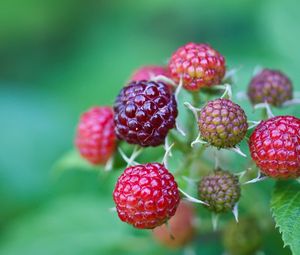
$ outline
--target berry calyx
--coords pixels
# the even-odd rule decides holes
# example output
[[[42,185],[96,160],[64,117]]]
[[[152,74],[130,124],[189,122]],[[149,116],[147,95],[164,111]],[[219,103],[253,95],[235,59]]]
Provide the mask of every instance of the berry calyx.
[[[93,164],[105,164],[113,154],[115,150],[116,144],[116,138],[114,128],[113,111],[111,107],[93,107],[86,112],[82,114],[78,126],[75,141],[76,146],[81,156]]]
[[[151,146],[157,146],[163,144],[170,129],[175,128],[175,121],[178,113],[177,108],[177,104],[174,96],[166,84],[160,82],[148,81],[142,80],[144,81],[134,81],[122,89],[116,99],[114,107],[115,117],[115,130],[118,138],[126,141],[131,144],[137,144],[144,147]]]
[[[148,164],[138,165],[126,168],[125,170],[119,178],[114,189],[113,196],[118,214],[120,219],[125,222],[132,225],[136,228],[145,229],[152,229],[163,224],[175,214],[180,198],[177,184],[172,174],[160,163],[146,163]]]
[[[260,169],[262,173],[273,178],[296,178],[300,176],[300,119],[292,116],[277,116],[262,122],[256,127],[249,140],[249,145],[252,158]]]
[[[279,71],[267,69],[263,69],[262,71],[252,78],[248,88],[248,95],[250,100],[253,104],[257,104],[266,102],[271,105],[276,106],[281,106],[285,102],[293,98],[293,88],[292,84],[290,80],[286,75]]]
[[[206,44],[202,44],[188,43],[178,49],[172,56],[170,60],[168,65],[170,74],[174,81],[179,82],[182,76],[183,82],[183,87],[187,90],[193,91],[197,91],[202,88],[220,84],[225,74],[226,69],[225,64],[225,60],[223,56],[213,48]]]
[[[202,139],[212,145],[218,148],[230,148],[236,146],[243,139],[246,134],[248,128],[247,117],[243,109],[238,105],[227,99],[216,99],[207,103],[201,110],[198,123]]]
[[[199,184],[199,195],[200,199],[209,205],[203,205],[210,210],[216,213],[223,213],[232,210],[234,206],[238,201],[240,197],[240,186],[238,178],[228,171],[220,170],[222,169],[217,169],[211,174],[203,178],[202,179]]]
[[[158,242],[167,247],[172,248],[177,248],[182,247],[189,243],[193,238],[195,234],[194,219],[195,221],[195,212],[194,208],[191,203],[185,201],[181,201],[174,216],[167,222],[168,226],[165,224],[160,226],[153,229],[153,236]]]
[[[160,75],[167,77],[169,76],[167,68],[163,66],[159,66],[152,65],[148,66],[144,66],[136,70],[132,75],[130,79],[131,81],[150,80],[154,77]]]

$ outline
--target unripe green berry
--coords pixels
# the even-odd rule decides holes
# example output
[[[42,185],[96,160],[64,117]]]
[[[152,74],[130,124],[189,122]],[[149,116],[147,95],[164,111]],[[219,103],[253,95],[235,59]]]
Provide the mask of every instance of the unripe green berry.
[[[223,243],[227,252],[231,255],[250,255],[254,254],[259,248],[262,242],[262,235],[261,230],[257,222],[254,218],[248,217],[240,219],[238,223],[232,221],[228,223],[224,230],[223,235]]]
[[[243,139],[246,134],[248,128],[247,119],[246,115],[242,108],[238,105],[227,99],[216,99],[207,103],[201,110],[198,123],[202,139],[212,145],[218,148],[230,148],[236,146]]]
[[[210,175],[205,177],[200,181],[199,186],[199,195],[200,199],[209,205],[205,205],[208,209],[216,213],[221,213],[226,212],[232,210],[234,206],[240,197],[240,185],[237,177],[228,171],[224,171],[219,168]]]

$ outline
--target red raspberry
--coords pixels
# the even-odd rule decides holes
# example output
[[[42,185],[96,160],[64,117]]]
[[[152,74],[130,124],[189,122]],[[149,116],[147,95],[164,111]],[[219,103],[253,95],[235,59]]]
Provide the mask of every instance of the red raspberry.
[[[173,79],[177,82],[179,82],[181,75],[183,79],[183,85],[186,90],[196,91],[203,87],[208,87],[213,85],[220,84],[225,74],[226,69],[225,64],[225,60],[223,56],[218,52],[206,44],[202,44],[188,43],[177,50],[172,56],[169,62],[169,71]]]
[[[132,76],[130,80],[133,81],[147,80],[151,80],[151,78],[156,76],[161,75],[168,77],[168,75],[167,68],[162,66],[143,66],[135,71]]]
[[[288,77],[281,72],[275,70],[265,69],[255,76],[251,81],[248,88],[248,95],[252,103],[255,104],[266,102],[272,105],[277,106],[281,106],[285,102],[292,99],[293,89],[292,84]]]
[[[292,116],[277,116],[262,122],[257,126],[250,138],[249,145],[252,158],[263,173],[274,178],[296,178],[300,176],[300,119]]]
[[[121,220],[130,224],[137,228],[144,229],[152,229],[164,223],[175,214],[178,205],[180,200],[178,188],[173,176],[161,163],[149,163],[147,164],[134,166],[126,168],[122,175],[120,176],[114,189],[113,196],[118,214]]]
[[[174,248],[178,248],[184,246],[190,242],[193,238],[196,232],[194,225],[194,221],[196,217],[194,208],[191,203],[185,201],[181,201],[174,216],[168,221],[168,226],[164,225],[157,227],[153,230],[153,236],[158,242],[167,247]]]
[[[81,155],[87,160],[93,164],[105,164],[112,155],[115,149],[115,143],[116,139],[114,131],[113,112],[111,107],[93,107],[86,112],[82,114],[77,130],[77,134],[76,136],[75,143]]]
[[[114,108],[115,114],[115,130],[119,139],[123,139],[132,144],[138,144],[144,147],[151,146],[157,146],[163,144],[169,130],[175,126],[175,120],[177,116],[177,104],[174,96],[169,89],[168,86],[161,82],[145,81],[133,81],[127,86],[123,88],[116,99]]]

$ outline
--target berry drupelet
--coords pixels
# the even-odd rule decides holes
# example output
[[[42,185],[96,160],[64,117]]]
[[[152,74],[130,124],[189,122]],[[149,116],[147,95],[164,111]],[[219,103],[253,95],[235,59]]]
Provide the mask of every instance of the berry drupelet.
[[[247,118],[242,108],[238,105],[227,99],[216,99],[207,103],[201,110],[198,123],[201,135],[203,140],[214,146],[218,148],[229,148],[233,147],[239,143],[243,139],[246,134],[248,127]]]
[[[120,176],[114,189],[113,196],[118,214],[121,220],[130,224],[137,228],[144,229],[152,229],[163,224],[164,223],[175,214],[180,198],[177,184],[174,179],[173,175],[160,163],[146,163],[148,164],[134,166],[126,168],[122,175]]]
[[[281,72],[276,70],[264,69],[260,73],[253,77],[248,87],[248,94],[250,101],[251,99],[252,104],[256,104],[266,102],[274,106],[281,106],[285,102],[292,99],[293,95],[293,87],[291,82],[287,76]]]
[[[263,173],[268,176],[275,178],[280,178],[284,179],[289,178],[296,178],[300,176],[300,119],[292,116],[277,116],[260,123],[253,132],[249,140],[249,145],[252,158]]]
[[[76,146],[79,151],[81,156],[93,164],[105,164],[114,152],[116,145],[116,138],[114,128],[113,111],[111,107],[93,107],[86,112],[81,115],[80,121],[78,125],[75,141]]]
[[[168,65],[170,74],[174,81],[179,82],[182,76],[183,82],[183,87],[187,90],[193,91],[197,91],[203,87],[207,87],[215,85],[220,84],[225,74],[226,69],[225,64],[225,60],[223,56],[213,48],[206,44],[202,44],[188,43],[177,50],[172,56],[170,60]]]
[[[123,88],[116,99],[114,107],[115,117],[115,130],[118,138],[126,141],[131,144],[137,144],[144,147],[151,146],[157,146],[163,144],[170,129],[175,128],[175,121],[178,113],[177,108],[177,104],[174,96],[168,86],[161,82],[147,81],[133,81],[127,86]]]
[[[205,205],[208,209],[216,213],[221,213],[226,212],[233,209],[235,204],[239,201],[240,195],[240,185],[237,177],[232,174],[228,171],[225,171],[218,169],[208,176],[204,177],[199,184],[199,195],[200,199],[209,205]]]

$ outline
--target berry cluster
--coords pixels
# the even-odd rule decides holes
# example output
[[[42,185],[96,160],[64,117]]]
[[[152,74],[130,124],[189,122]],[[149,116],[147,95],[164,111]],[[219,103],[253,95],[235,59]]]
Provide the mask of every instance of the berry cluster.
[[[174,148],[183,154],[183,168],[188,171],[193,159],[203,156],[202,152],[209,147],[215,148],[217,152],[222,149],[238,152],[244,156],[238,145],[247,137],[251,157],[263,175],[276,179],[296,178],[300,177],[300,119],[292,116],[279,116],[260,121],[255,121],[256,125],[249,127],[246,114],[240,105],[232,101],[229,85],[223,80],[226,72],[225,59],[221,54],[210,46],[205,44],[188,43],[174,52],[167,66],[144,66],[134,72],[128,84],[120,90],[113,107],[94,107],[81,116],[76,135],[76,145],[81,156],[93,164],[108,164],[118,152],[128,165],[118,179],[113,194],[116,210],[121,220],[139,229],[152,229],[159,227],[154,232],[155,238],[165,245],[175,247],[184,245],[192,239],[195,229],[192,223],[195,216],[193,208],[180,199],[184,197],[192,202],[201,203],[216,214],[234,211],[241,194],[241,184],[238,177],[233,172],[221,170],[218,166],[208,175],[201,173],[202,178],[198,184],[198,197],[193,197],[182,190],[174,179],[180,177],[180,169],[166,169],[171,148],[169,138],[173,142]],[[269,105],[276,107],[283,106],[293,98],[291,82],[282,72],[265,69],[251,79],[248,89],[248,98],[253,105],[265,106],[270,114]],[[166,150],[162,163],[153,162],[140,164],[135,161],[137,154],[135,150],[131,158],[126,157],[119,147],[119,152],[115,149],[124,143],[131,144],[139,147],[139,149],[164,145]],[[184,104],[192,111],[197,119],[197,131],[190,124],[184,143],[174,129],[178,127],[178,108],[181,88],[194,100]],[[167,223],[170,219],[171,235],[176,235],[178,239],[174,242],[162,224]],[[200,102],[198,96],[206,93],[207,102]],[[249,139],[246,132],[255,127]],[[225,93],[219,97],[220,89],[225,89]],[[201,143],[200,149],[192,146],[197,143]],[[197,139],[193,141],[192,137],[198,133]],[[189,122],[194,121],[190,117]]]

